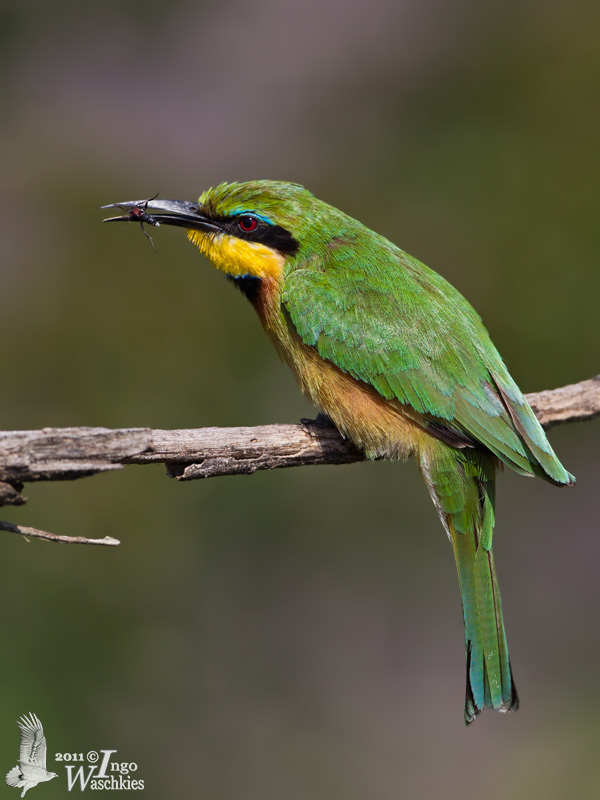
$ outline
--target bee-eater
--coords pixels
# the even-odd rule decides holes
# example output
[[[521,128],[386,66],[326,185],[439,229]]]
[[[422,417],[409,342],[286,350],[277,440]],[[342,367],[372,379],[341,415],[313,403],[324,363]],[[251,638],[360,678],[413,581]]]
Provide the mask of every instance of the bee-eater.
[[[125,213],[111,220],[134,220],[153,225],[168,224],[186,228],[189,240],[248,297],[282,359],[290,366],[302,391],[368,458],[415,459],[455,552],[465,627],[467,681],[464,720],[468,725],[485,706],[500,711],[517,710],[518,698],[511,670],[492,548],[495,472],[504,463],[523,476],[539,476],[556,485],[571,485],[575,480],[560,464],[533,412],[507,370],[479,316],[461,294],[442,277],[384,238],[294,183],[260,180],[243,183],[223,183],[202,193],[197,203],[152,199],[113,204]]]

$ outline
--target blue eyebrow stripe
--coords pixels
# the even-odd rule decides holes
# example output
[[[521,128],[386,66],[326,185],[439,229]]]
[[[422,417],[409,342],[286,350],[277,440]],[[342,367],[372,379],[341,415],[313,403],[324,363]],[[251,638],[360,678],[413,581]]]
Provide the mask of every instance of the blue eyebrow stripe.
[[[267,224],[273,226],[275,224],[272,220],[265,216],[249,210],[245,209],[234,209],[230,212],[229,216],[236,216],[246,214],[254,217],[261,220]]]

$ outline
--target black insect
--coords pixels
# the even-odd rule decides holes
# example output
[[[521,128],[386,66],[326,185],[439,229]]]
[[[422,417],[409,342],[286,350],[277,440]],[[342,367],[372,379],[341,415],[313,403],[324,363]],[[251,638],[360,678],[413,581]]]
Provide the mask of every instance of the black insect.
[[[158,193],[152,197],[138,202],[133,205],[129,204],[114,204],[107,206],[103,206],[103,208],[120,208],[126,213],[118,217],[114,217],[105,221],[135,221],[139,222],[143,233],[149,241],[154,251],[156,251],[153,240],[144,227],[144,223],[154,226],[159,226],[160,222],[151,215],[147,213],[148,204],[158,197]]]
[[[154,200],[158,197],[158,192],[156,195],[134,206],[129,209],[130,217],[131,221],[139,221],[141,229],[143,233],[149,241],[154,251],[157,252],[152,238],[144,228],[144,222],[154,226],[161,225],[151,215],[147,213],[147,209],[148,203]]]

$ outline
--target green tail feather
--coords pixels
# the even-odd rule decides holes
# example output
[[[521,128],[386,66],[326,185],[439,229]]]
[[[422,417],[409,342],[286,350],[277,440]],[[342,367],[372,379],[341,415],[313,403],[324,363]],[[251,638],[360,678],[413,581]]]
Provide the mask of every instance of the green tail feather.
[[[512,674],[502,615],[501,601],[492,550],[485,550],[479,540],[478,532],[474,530],[471,534],[451,534],[457,566],[462,599],[467,657],[467,684],[465,708],[465,721],[468,725],[482,709],[486,707],[501,711],[517,710],[518,698]]]
[[[518,698],[512,674],[503,621],[500,595],[491,546],[494,521],[494,479],[495,465],[493,456],[484,452],[473,450],[456,451],[440,443],[430,457],[421,457],[420,466],[436,508],[452,543],[457,565],[464,619],[467,669],[467,684],[465,708],[465,721],[468,725],[484,707],[500,711],[517,710]]]

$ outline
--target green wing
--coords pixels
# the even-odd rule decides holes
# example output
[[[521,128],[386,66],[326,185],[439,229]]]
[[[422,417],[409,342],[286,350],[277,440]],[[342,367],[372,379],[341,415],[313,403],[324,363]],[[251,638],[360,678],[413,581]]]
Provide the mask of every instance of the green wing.
[[[282,301],[301,339],[345,372],[375,388],[386,399],[394,398],[417,412],[424,427],[443,440],[465,446],[482,444],[519,473],[541,475],[556,483],[570,483],[573,479],[556,458],[536,417],[509,374],[478,315],[458,291],[436,273],[374,233],[344,242],[330,249],[325,262],[308,261],[287,275],[283,288]]]

